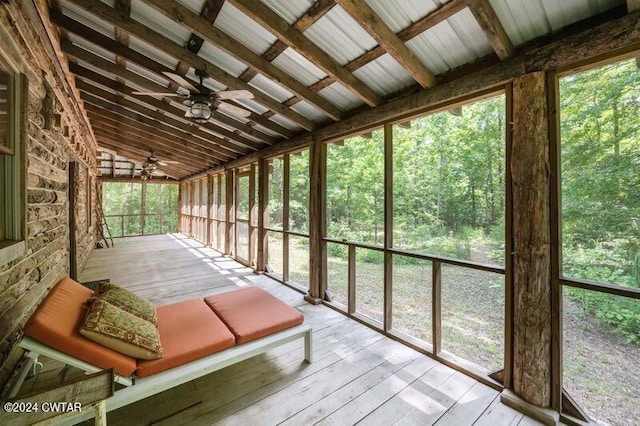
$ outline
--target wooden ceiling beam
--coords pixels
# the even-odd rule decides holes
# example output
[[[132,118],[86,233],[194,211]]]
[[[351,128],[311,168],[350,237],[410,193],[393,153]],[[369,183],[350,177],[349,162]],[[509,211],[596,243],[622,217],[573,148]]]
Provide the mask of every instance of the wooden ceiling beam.
[[[168,120],[158,121],[158,119],[150,118],[145,114],[134,111],[117,104],[118,98],[114,96],[109,96],[113,101],[106,100],[100,96],[81,90],[81,96],[85,103],[108,110],[116,114],[131,118],[131,119],[162,130],[179,138],[185,139],[194,145],[199,147],[202,151],[222,162],[228,161],[231,157],[220,152],[215,145],[199,138],[194,137],[188,133],[164,123]],[[84,86],[91,86],[86,83],[83,83]],[[103,94],[105,91],[96,90]],[[167,119],[166,115],[161,117]]]
[[[184,117],[186,110],[177,107],[151,96],[137,96],[132,93],[138,90],[126,85],[129,81],[142,87],[146,90],[150,90],[156,92],[165,88],[117,65],[77,48],[69,48],[70,55],[83,60],[101,69],[121,78],[124,82],[118,82],[71,61],[69,65],[70,71],[77,76],[104,86],[152,106],[168,114],[177,119],[191,121]],[[229,142],[223,145],[233,150],[250,148],[254,150],[263,147],[265,143],[252,140],[215,124],[211,121],[197,126],[216,133],[221,138],[228,138]],[[86,59],[76,56],[76,49]]]
[[[163,150],[163,152],[170,153],[170,158],[174,160],[184,159],[190,164],[204,164],[219,163],[216,159],[212,158],[198,150],[190,147],[186,147],[179,141],[169,141],[154,134],[137,129],[130,126],[123,125],[121,120],[115,121],[92,112],[89,115],[92,125],[95,129],[112,130],[110,131],[118,130],[144,143],[155,151]]]
[[[148,118],[177,129],[181,130],[186,138],[197,141],[211,147],[212,150],[218,152],[221,156],[236,157],[240,154],[245,154],[251,152],[251,150],[245,149],[241,150],[238,148],[235,150],[231,150],[219,143],[219,138],[212,134],[199,129],[188,123],[169,116],[162,112],[145,105],[127,99],[120,95],[104,90],[85,80],[76,79],[77,83],[78,89],[125,108],[133,112],[147,116]]]
[[[127,158],[127,160],[118,160],[118,161],[134,163],[133,176],[135,176],[136,163],[142,164],[145,161],[149,154],[145,153],[141,150],[129,146],[121,142],[108,137],[104,137],[101,143],[103,148],[107,149],[114,152],[119,156]],[[162,167],[162,171],[166,173],[169,176],[175,179],[181,179],[189,176],[194,173],[178,170],[173,167]]]
[[[131,7],[131,0],[116,0],[115,5],[116,9],[125,17],[128,19],[130,17]],[[116,26],[115,31],[116,40],[120,43],[126,46],[130,45],[129,44],[129,36],[127,32],[117,27]],[[116,63],[122,67],[126,67],[126,58],[120,55],[116,55]],[[119,77],[117,80],[123,82]]]
[[[80,23],[70,18],[58,13],[52,11],[50,15],[51,19],[57,26],[75,34],[105,49],[113,52],[124,57],[128,60],[149,70],[152,72],[165,78],[163,72],[173,72],[171,68],[165,66],[155,61],[128,47],[123,45]],[[268,140],[271,136],[258,129],[254,129],[252,125],[246,124],[213,110],[213,116],[216,120],[234,128],[238,129],[247,134],[263,140]],[[287,138],[293,137],[293,132],[268,119],[269,118],[251,111],[251,115],[247,118],[252,122],[260,125]],[[182,61],[175,70],[180,74],[186,73],[189,67],[187,63],[186,69],[181,69]]]
[[[488,0],[466,0],[466,4],[487,37],[493,49],[501,60],[505,60],[514,55],[515,49],[497,15],[495,11]]]
[[[130,18],[126,19],[120,16],[117,10],[103,3],[92,0],[68,0],[109,23],[125,30],[130,34],[159,49],[194,68],[206,72],[210,77],[231,89],[248,90],[254,94],[255,101],[296,123],[307,130],[315,130],[318,126],[313,121],[292,110],[259,90],[232,76],[204,59],[189,52],[182,46],[175,43],[166,37],[136,21]]]
[[[178,2],[168,2],[164,0],[142,0],[172,20],[179,22],[200,37],[216,46],[251,68],[314,105],[333,119],[337,121],[342,118],[341,110],[319,95],[313,92],[297,80],[221,30],[214,26],[209,22]]]
[[[309,10],[296,21],[293,25],[294,28],[303,33],[327,13],[336,5],[334,0],[319,0],[313,4]],[[287,44],[279,39],[272,44],[268,50],[264,52],[261,56],[268,61],[271,62],[288,48]]]
[[[92,121],[112,126],[121,127],[129,133],[141,138],[152,142],[164,147],[168,150],[173,150],[179,156],[185,156],[189,159],[195,161],[206,161],[212,163],[220,163],[219,159],[210,155],[207,151],[187,140],[154,128],[150,125],[139,122],[129,117],[121,115],[97,106],[87,104],[87,109],[88,115]]]
[[[452,0],[399,32],[397,35],[404,43],[454,15],[467,7],[464,0]],[[383,56],[387,52],[379,45],[344,65],[347,70],[352,72]],[[331,77],[327,77],[311,86],[311,90],[318,91],[330,85],[335,81]]]
[[[376,106],[383,103],[383,99],[370,88],[310,40],[302,33],[274,12],[265,4],[251,0],[227,0],[233,5],[272,33],[290,47],[296,50],[326,73],[336,79],[369,106]]]
[[[360,26],[366,30],[379,44],[385,51],[395,58],[422,87],[427,88],[433,87],[437,84],[437,80],[433,74],[389,27],[367,3],[363,1],[351,0],[336,0],[336,2],[352,16]]]
[[[155,156],[162,157],[171,158],[173,157],[167,155],[166,152],[161,149],[155,149],[151,150],[145,149],[147,144],[141,144],[140,141],[130,136],[122,135],[122,133],[112,129],[100,128],[95,129],[99,139],[116,142],[120,143],[123,147],[126,146],[138,150],[141,155],[144,155],[143,159],[146,159],[151,153],[152,150]],[[201,163],[184,163],[182,164],[172,164],[162,167],[169,167],[175,171],[188,175],[207,167]]]
[[[52,22],[58,26],[87,40],[98,46],[110,51],[125,58],[129,61],[145,68],[165,79],[163,72],[174,72],[171,68],[167,67],[116,41],[59,13],[52,11],[50,15]],[[213,110],[213,118],[222,123],[237,129],[246,134],[268,142],[276,142],[275,138],[249,125]],[[258,114],[252,112],[249,119],[261,125],[266,128],[289,138],[293,136],[292,132]],[[172,91],[173,89],[168,90],[165,88],[161,91]]]

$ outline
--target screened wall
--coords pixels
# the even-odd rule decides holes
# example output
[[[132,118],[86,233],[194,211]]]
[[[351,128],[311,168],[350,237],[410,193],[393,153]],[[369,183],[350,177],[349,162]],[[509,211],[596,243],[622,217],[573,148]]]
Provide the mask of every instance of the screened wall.
[[[151,235],[178,231],[178,184],[138,182],[102,182],[102,204],[106,222],[112,237],[121,237],[141,235]]]

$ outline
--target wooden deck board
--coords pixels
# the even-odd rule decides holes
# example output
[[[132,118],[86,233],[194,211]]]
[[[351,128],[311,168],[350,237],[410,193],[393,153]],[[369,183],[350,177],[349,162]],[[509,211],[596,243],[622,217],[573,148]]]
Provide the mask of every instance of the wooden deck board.
[[[501,403],[497,392],[324,306],[313,306],[304,302],[301,294],[263,275],[253,274],[251,270],[209,248],[178,234],[118,239],[114,248],[94,250],[80,276],[81,282],[108,278],[151,300],[156,305],[197,298],[246,286],[259,286],[302,312],[314,331],[314,364],[303,364],[303,342],[293,342],[110,413],[107,418],[110,425],[143,424],[174,425],[245,424],[249,423],[298,425],[317,424],[413,424],[500,425],[536,423]]]

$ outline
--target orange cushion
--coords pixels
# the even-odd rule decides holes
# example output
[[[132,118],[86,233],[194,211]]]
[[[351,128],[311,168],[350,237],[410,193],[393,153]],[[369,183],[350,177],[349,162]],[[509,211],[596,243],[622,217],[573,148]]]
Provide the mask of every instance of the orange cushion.
[[[251,287],[206,297],[205,302],[215,311],[234,334],[238,343],[245,343],[303,323],[304,319],[303,315],[299,312],[262,289],[257,287]]]
[[[160,359],[139,361],[137,373],[138,377],[144,377],[175,367],[216,352],[230,347],[235,344],[235,338],[223,323],[202,300],[189,300],[168,305],[157,307],[158,327],[161,343],[164,350],[164,357]]]
[[[136,363],[134,359],[107,348],[86,338],[78,333],[87,311],[86,301],[93,296],[93,291],[69,278],[64,278],[50,292],[27,323],[24,330],[25,335],[68,355],[104,369],[113,368],[115,372],[123,376],[129,376],[136,370]]]

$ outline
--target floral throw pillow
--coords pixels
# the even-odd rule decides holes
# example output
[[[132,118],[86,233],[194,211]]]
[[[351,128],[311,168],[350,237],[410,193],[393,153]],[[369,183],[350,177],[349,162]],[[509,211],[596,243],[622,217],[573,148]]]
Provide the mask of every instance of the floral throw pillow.
[[[97,288],[96,292],[96,296],[100,299],[107,301],[107,302],[135,315],[157,326],[157,317],[155,308],[152,303],[128,290],[115,284],[107,283],[100,283]]]
[[[83,324],[79,330],[80,334],[111,349],[134,358],[147,360],[152,359],[158,359],[164,356],[157,327],[151,323],[117,307],[100,298],[95,298],[89,308]]]

